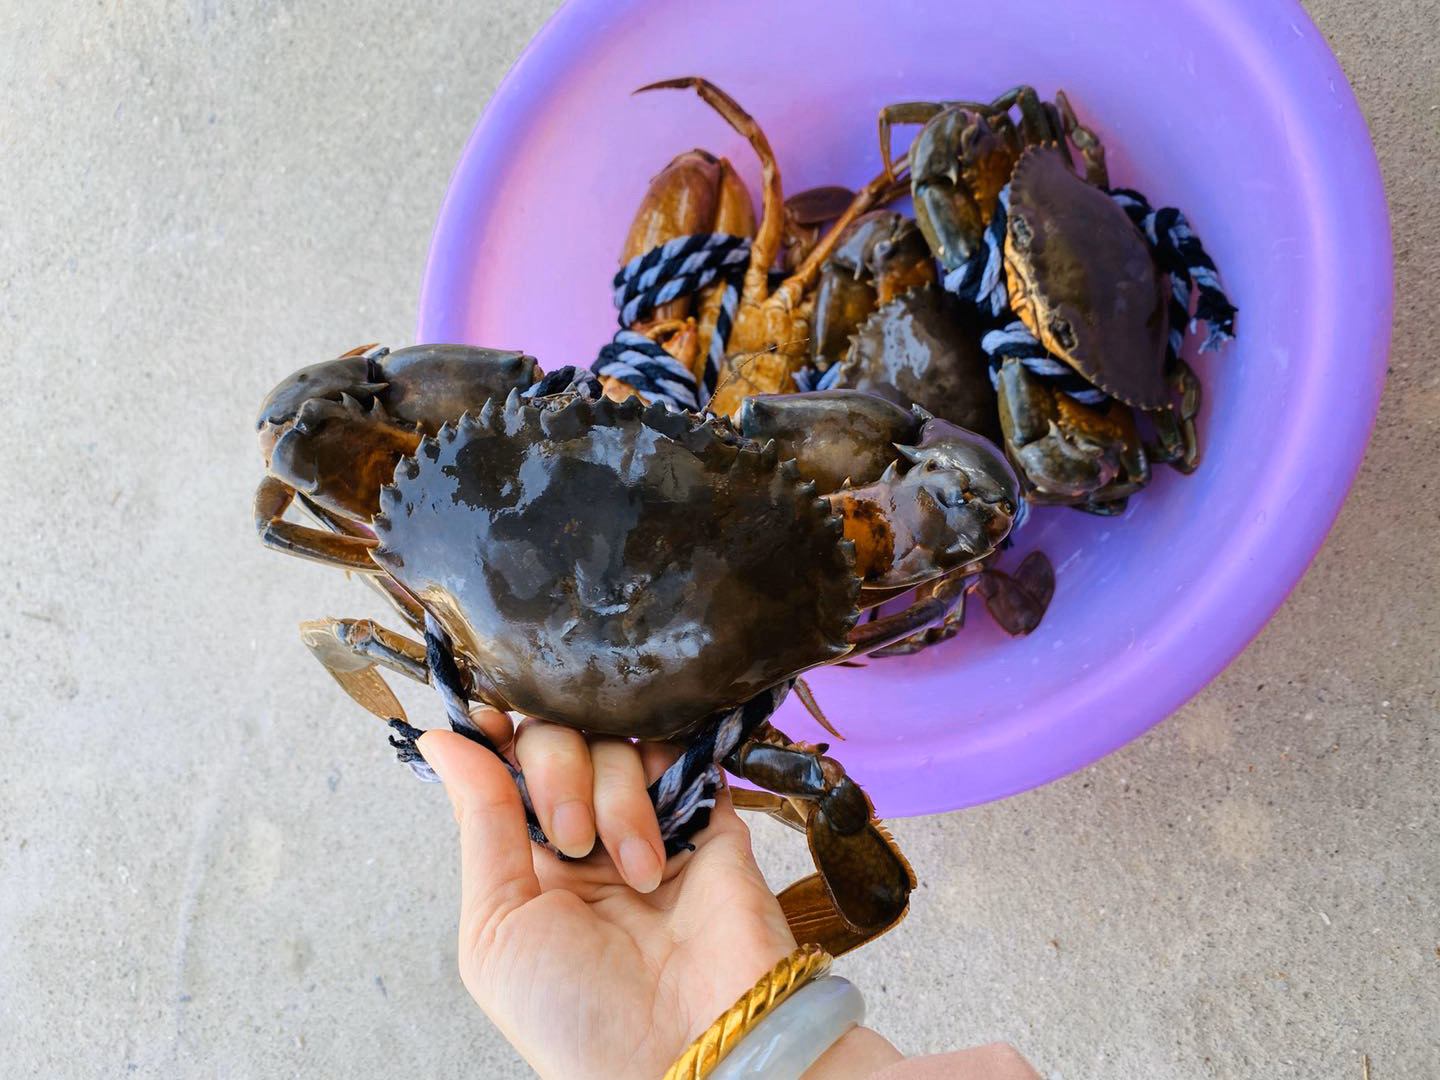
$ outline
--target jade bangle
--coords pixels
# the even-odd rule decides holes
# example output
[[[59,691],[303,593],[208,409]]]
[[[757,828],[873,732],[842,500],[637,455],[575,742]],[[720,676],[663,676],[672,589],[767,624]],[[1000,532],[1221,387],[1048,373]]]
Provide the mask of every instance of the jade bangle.
[[[757,1023],[709,1074],[707,1080],[800,1080],[806,1070],[849,1030],[862,1022],[865,1015],[864,1000],[858,989],[846,979],[836,976],[827,976],[801,988]]]

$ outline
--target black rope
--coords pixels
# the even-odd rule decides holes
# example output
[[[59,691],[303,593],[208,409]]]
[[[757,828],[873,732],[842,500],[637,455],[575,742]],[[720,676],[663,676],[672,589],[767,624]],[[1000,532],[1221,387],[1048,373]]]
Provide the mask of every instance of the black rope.
[[[604,394],[600,382],[589,370],[571,365],[545,373],[542,378],[521,393],[522,398],[546,397],[562,393],[573,392],[588,400],[597,400]]]
[[[632,259],[616,273],[613,281],[615,305],[619,311],[619,323],[626,328],[649,315],[658,307],[703,288],[728,269],[737,267],[742,271],[748,262],[750,242],[746,237],[718,233],[678,237]]]
[[[1175,283],[1175,297],[1179,320],[1172,305],[1172,330],[1180,326],[1182,343],[1186,326],[1192,332],[1201,321],[1209,327],[1207,337],[1200,347],[1202,352],[1217,349],[1234,336],[1234,320],[1237,310],[1220,285],[1217,268],[1182,212],[1172,207],[1153,209],[1144,195],[1132,189],[1112,189],[1110,194],[1147,238],[1161,268],[1170,273]],[[1190,313],[1190,293],[1192,284],[1197,294],[1193,322]]]
[[[701,408],[700,390],[691,371],[650,338],[638,332],[623,329],[617,333],[611,343],[602,348],[591,369],[596,375],[618,378],[651,401],[661,401],[677,409],[694,412]]]

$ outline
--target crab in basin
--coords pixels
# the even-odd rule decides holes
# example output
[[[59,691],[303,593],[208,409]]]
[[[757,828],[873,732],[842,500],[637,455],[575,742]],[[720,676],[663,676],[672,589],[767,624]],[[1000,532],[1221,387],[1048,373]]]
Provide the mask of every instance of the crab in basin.
[[[860,214],[904,190],[885,172],[854,192],[830,186],[784,198],[780,170],[768,138],[755,119],[719,87],[700,77],[684,77],[655,82],[637,90],[691,89],[749,144],[762,165],[760,212],[757,220],[747,192],[729,162],[697,149],[679,155],[651,181],[622,249],[622,272],[615,283],[623,296],[626,271],[634,272],[636,291],[659,270],[643,259],[659,256],[665,244],[715,233],[747,244],[728,253],[736,260],[729,288],[723,278],[703,286],[692,300],[666,293],[654,303],[618,299],[622,324],[635,334],[650,337],[681,366],[678,375],[702,385],[701,403],[717,414],[733,417],[748,394],[794,391],[794,375],[805,364],[809,349],[815,283],[838,238]],[[597,366],[608,395],[618,398],[637,393],[653,401],[657,387],[622,362]],[[788,269],[772,285],[771,272],[783,251]],[[680,254],[690,260],[698,254],[685,248]]]
[[[394,352],[365,348],[290,375],[266,400],[257,426],[269,473],[256,494],[256,525],[266,545],[365,575],[388,595],[416,638],[363,620],[319,619],[301,628],[307,646],[353,698],[381,718],[404,720],[380,669],[445,686],[464,697],[593,733],[695,745],[742,716],[745,735],[715,760],[773,795],[743,801],[805,830],[819,871],[781,893],[782,905],[801,937],[844,951],[882,932],[903,917],[915,879],[862,792],[824,748],[793,742],[768,724],[768,713],[806,670],[886,647],[944,616],[956,593],[947,586],[1005,539],[1018,508],[1018,481],[997,448],[965,430],[856,391],[750,400],[740,422],[605,398],[595,380],[570,368],[542,377],[530,356],[461,346],[425,346]],[[861,623],[861,612],[920,586],[920,599],[902,611]],[[283,519],[297,499],[319,522],[306,527]],[[672,854],[684,847],[684,833],[664,833]]]
[[[1138,192],[1110,189],[1103,144],[1077,117],[1063,92],[1050,104],[1024,85],[987,104],[968,102],[915,102],[887,106],[879,118],[882,151],[889,168],[892,124],[924,124],[907,154],[917,222],[946,274],[946,286],[998,321],[984,342],[995,366],[1000,419],[1007,449],[1034,501],[1076,505],[1096,513],[1115,513],[1148,481],[1151,462],[1168,463],[1187,473],[1198,465],[1199,379],[1180,355],[1194,287],[1199,295],[1196,317],[1212,327],[1203,349],[1214,348],[1231,336],[1235,309],[1220,290],[1214,266],[1178,210],[1153,211]],[[1136,411],[1148,418],[1157,441],[1144,442],[1136,425]],[[1084,175],[1076,170],[1070,146],[1080,152]]]

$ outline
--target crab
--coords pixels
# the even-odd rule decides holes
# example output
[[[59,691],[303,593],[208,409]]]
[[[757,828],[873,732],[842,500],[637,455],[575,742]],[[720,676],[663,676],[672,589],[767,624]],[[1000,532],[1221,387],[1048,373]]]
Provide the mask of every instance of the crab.
[[[856,391],[750,400],[739,422],[602,396],[593,380],[546,376],[527,355],[450,345],[399,350],[359,349],[292,374],[267,397],[257,425],[268,473],[256,495],[256,527],[267,546],[361,574],[379,585],[420,640],[361,619],[325,619],[303,624],[301,638],[347,693],[377,716],[403,722],[404,714],[379,669],[463,689],[466,698],[593,733],[694,744],[722,717],[779,697],[805,671],[901,642],[947,613],[957,594],[947,586],[1005,539],[1018,508],[1018,481],[999,450],[977,435]],[[773,794],[745,802],[806,830],[818,872],[780,895],[797,932],[832,949],[846,950],[888,929],[904,915],[915,878],[862,792],[835,759],[760,722],[721,763]],[[922,596],[904,611],[861,622],[861,612],[919,586]],[[297,499],[320,522],[316,528],[282,520]]]
[[[1041,502],[1074,504],[1096,512],[1117,513],[1127,496],[1145,486],[1153,460],[1191,471],[1200,459],[1195,424],[1201,385],[1172,342],[1172,328],[1182,331],[1188,316],[1190,279],[1160,266],[1153,246],[1109,190],[1103,145],[1094,133],[1079,123],[1063,91],[1053,104],[1041,101],[1032,87],[1018,87],[989,104],[907,102],[880,111],[881,152],[891,165],[890,128],[899,122],[924,124],[908,153],[917,223],[951,280],[985,265],[985,230],[1004,213],[1003,284],[1000,292],[1023,327],[1010,330],[1010,339],[1037,342],[1028,367],[1016,350],[1001,348],[997,387],[1005,445],[1032,498]],[[1143,411],[1156,431],[1158,445],[1142,442],[1133,411]],[[1084,175],[1075,172],[1071,144],[1081,153]],[[1009,112],[1019,106],[1018,127]]]
[[[875,210],[858,217],[838,238],[833,252],[823,266],[815,293],[810,363],[818,371],[824,373],[846,354],[852,335],[869,316],[911,290],[936,283],[934,263],[922,234],[911,220],[893,211]]]
[[[793,377],[808,358],[814,287],[821,269],[846,227],[866,210],[896,194],[896,178],[885,172],[853,193],[837,188],[819,189],[785,201],[779,168],[766,135],[752,116],[724,91],[701,77],[684,77],[648,84],[637,93],[666,88],[691,89],[749,143],[762,164],[761,211],[757,225],[747,194],[728,162],[698,150],[682,154],[653,179],[633,223],[622,254],[622,262],[670,240],[705,232],[723,232],[752,237],[728,332],[708,408],[718,415],[734,416],[749,394],[789,392],[796,388]],[[650,336],[690,369],[699,383],[721,313],[723,286],[711,285],[702,293],[695,322],[684,322],[690,301],[680,301],[631,329]],[[605,379],[606,394],[618,398],[641,392],[622,377]],[[772,287],[769,274],[784,250],[790,273]],[[797,235],[797,230],[834,222],[818,239]],[[842,211],[836,205],[843,195],[851,196]]]
[[[823,269],[816,296],[812,361],[817,384],[826,388],[864,390],[908,408],[915,406],[999,443],[1002,437],[988,362],[980,346],[978,322],[962,302],[937,286],[931,250],[913,221],[893,211],[874,210],[860,217],[845,231]],[[979,592],[996,621],[1010,634],[1028,634],[1038,627],[1054,590],[1054,571],[1044,553],[1031,552],[1012,576],[995,568],[993,557],[970,581],[967,592]],[[964,624],[964,598],[942,624],[872,655],[905,655],[949,638]]]

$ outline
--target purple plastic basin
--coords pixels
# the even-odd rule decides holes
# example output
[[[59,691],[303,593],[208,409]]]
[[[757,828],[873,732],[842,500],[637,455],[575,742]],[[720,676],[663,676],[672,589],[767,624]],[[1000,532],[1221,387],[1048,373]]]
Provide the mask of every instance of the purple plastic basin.
[[[1193,359],[1205,386],[1202,468],[1187,478],[1164,468],[1119,520],[1054,509],[1034,513],[1011,556],[1043,548],[1059,572],[1055,600],[1041,628],[1027,639],[1009,640],[977,605],[959,637],[917,656],[813,673],[810,684],[846,740],[833,750],[888,817],[949,810],[1026,790],[1097,760],[1163,719],[1219,673],[1275,612],[1321,544],[1360,463],[1385,376],[1392,289],[1387,215],[1377,166],[1362,116],[1338,64],[1301,8],[1289,0],[1014,0],[993,10],[951,1],[835,4],[832,0],[732,1],[714,12],[662,0],[571,0],[537,36],[496,93],[462,155],[437,224],[422,293],[417,340],[527,349],[549,367],[590,361],[616,328],[608,287],[630,219],[650,177],[676,153],[698,145],[730,158],[758,193],[758,171],[750,148],[689,91],[630,95],[637,86],[673,75],[704,74],[735,96],[769,133],[789,192],[824,183],[861,184],[881,168],[874,119],[880,105],[903,100],[992,97],[1019,82],[1068,91],[1081,117],[1105,139],[1112,181],[1184,210],[1212,254],[1240,311],[1236,343]],[[825,737],[792,698],[776,722],[795,737]]]

